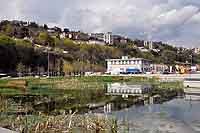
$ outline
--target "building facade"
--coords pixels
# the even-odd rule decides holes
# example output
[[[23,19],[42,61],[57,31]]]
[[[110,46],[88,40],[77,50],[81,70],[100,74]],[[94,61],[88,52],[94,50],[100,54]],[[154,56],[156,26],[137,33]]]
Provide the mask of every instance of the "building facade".
[[[146,59],[140,58],[129,58],[126,56],[124,56],[120,59],[109,59],[105,60],[107,61],[107,73],[116,74],[126,74],[143,73],[150,72],[151,70],[151,61]]]
[[[104,41],[104,33],[92,33],[91,32],[90,37],[97,39],[96,40]]]
[[[162,64],[151,64],[151,72],[154,73],[163,73],[164,71],[169,69],[170,68],[166,65]]]
[[[151,41],[144,41],[144,46],[148,47],[148,49],[153,49],[153,42]]]
[[[113,44],[124,44],[128,43],[128,38],[120,36],[121,35],[113,35]]]
[[[200,53],[200,48],[193,48],[192,51],[193,49],[193,53],[198,54]]]
[[[87,44],[94,44],[101,45],[105,45],[107,44],[103,41],[92,39],[90,39]]]
[[[112,45],[113,43],[113,37],[112,32],[107,32],[109,33],[105,33],[104,36],[104,40],[106,44]]]
[[[107,32],[109,33],[92,33],[91,32],[90,37],[94,38],[99,41],[104,41],[106,44],[111,45],[113,44],[113,37],[112,32]]]

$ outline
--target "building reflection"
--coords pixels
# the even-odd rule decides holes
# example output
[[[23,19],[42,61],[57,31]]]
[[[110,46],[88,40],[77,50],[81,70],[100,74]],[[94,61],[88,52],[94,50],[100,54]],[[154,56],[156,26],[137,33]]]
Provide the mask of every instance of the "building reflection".
[[[118,95],[116,96],[121,95],[123,97],[134,96],[138,96],[150,93],[152,89],[152,86],[150,85],[135,85],[123,83],[110,83],[112,84],[108,84],[107,89],[107,95]]]

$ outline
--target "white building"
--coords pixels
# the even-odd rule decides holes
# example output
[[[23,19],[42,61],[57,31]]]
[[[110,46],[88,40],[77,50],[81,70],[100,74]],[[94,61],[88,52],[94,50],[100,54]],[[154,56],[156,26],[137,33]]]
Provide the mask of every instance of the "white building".
[[[151,41],[144,41],[144,46],[148,47],[149,49],[153,49],[153,42]]]
[[[200,52],[200,48],[194,48],[193,51],[195,54],[199,54]]]
[[[154,73],[162,73],[166,70],[168,70],[168,66],[163,64],[151,64],[151,72]]]
[[[111,45],[113,44],[113,37],[112,32],[107,32],[109,33],[105,33],[104,36],[104,42]]]
[[[104,41],[104,33],[91,33],[90,36],[91,37],[101,41]]]
[[[107,44],[103,41],[97,40],[90,40],[89,39],[88,44],[94,44],[101,45],[105,45]]]
[[[113,43],[113,37],[112,32],[109,32],[105,33],[91,33],[90,36],[91,37],[96,39],[100,41],[103,41],[107,44],[112,45]]]
[[[142,52],[149,52],[149,50],[143,47],[138,47],[138,49]]]
[[[65,34],[64,32],[60,34],[60,38],[62,39],[66,38],[66,32]]]
[[[127,74],[141,73],[150,72],[151,70],[151,61],[146,59],[140,58],[129,58],[126,56],[124,56],[120,59],[106,59],[107,63],[107,73],[116,74],[124,73]]]

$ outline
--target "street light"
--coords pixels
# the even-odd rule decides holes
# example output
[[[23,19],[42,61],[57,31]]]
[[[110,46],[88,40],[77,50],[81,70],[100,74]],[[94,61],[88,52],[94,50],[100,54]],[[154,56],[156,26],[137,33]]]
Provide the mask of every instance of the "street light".
[[[48,78],[50,76],[49,71],[50,73],[50,65],[49,60],[50,60],[49,47],[49,42],[48,45],[48,49],[47,47],[48,57]]]

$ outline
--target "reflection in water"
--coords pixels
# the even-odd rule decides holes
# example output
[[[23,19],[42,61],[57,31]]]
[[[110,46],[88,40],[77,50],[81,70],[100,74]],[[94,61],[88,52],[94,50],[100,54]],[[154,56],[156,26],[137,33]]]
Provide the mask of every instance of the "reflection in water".
[[[191,101],[193,106],[191,108],[190,101],[186,101],[183,99],[175,99],[171,101],[163,104],[162,104],[143,106],[133,106],[128,109],[124,109],[119,111],[113,111],[111,115],[118,119],[119,123],[123,124],[124,120],[127,123],[135,125],[130,129],[128,129],[132,131],[143,132],[149,129],[149,132],[164,131],[180,133],[192,133],[195,131],[200,131],[200,114],[199,116],[200,108],[200,102],[196,101]]]
[[[133,86],[133,84],[119,83],[110,83],[109,85],[108,83],[107,94],[110,95],[120,95],[125,96],[127,97],[133,95],[131,96],[146,94],[150,92],[152,90],[152,86],[150,85],[138,85],[134,84]]]
[[[111,103],[107,103],[109,104],[104,105],[104,113],[111,113],[112,111],[112,105],[114,104]]]
[[[107,84],[106,95],[111,96],[118,96],[118,98],[113,101],[108,103],[103,106],[103,108],[100,107],[95,110],[91,111],[97,113],[110,113],[113,111],[122,110],[120,109],[128,108],[134,105],[143,105],[154,104],[156,101],[157,96],[150,97],[148,94],[153,90],[151,85],[132,84],[122,83],[109,83]]]

